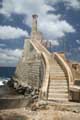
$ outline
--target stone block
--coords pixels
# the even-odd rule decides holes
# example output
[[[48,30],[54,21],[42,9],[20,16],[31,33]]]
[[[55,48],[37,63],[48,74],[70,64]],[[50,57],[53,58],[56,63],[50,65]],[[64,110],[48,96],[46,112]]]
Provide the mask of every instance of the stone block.
[[[80,87],[74,85],[74,87],[73,85],[70,89],[70,99],[71,101],[80,102]]]

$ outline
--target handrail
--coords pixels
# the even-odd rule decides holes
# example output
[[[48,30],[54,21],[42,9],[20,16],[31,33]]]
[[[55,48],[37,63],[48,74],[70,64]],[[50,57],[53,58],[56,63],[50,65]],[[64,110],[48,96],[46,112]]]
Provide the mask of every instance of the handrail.
[[[43,59],[46,67],[45,72],[45,77],[43,81],[43,82],[40,93],[40,97],[44,99],[47,99],[47,97],[48,93],[47,95],[48,91],[47,93],[48,89],[49,77],[49,64],[48,57],[47,59],[48,53],[49,55],[51,54],[47,51],[49,50],[45,50],[47,49],[43,47],[40,43],[35,40],[34,40],[29,41],[33,44],[34,48],[36,48],[39,52],[40,53],[41,53]],[[46,54],[47,52],[47,56]],[[38,45],[39,45],[39,46],[38,47]],[[43,49],[43,50],[42,51],[42,49]]]
[[[40,42],[36,40],[33,40],[33,43],[34,41],[36,46],[36,42],[38,46],[39,44],[39,47],[38,47],[40,51],[44,52],[43,51],[49,56],[52,54],[40,43]]]
[[[73,83],[74,78],[73,77],[72,71],[71,70],[65,61],[58,53],[54,53],[55,58],[58,60],[59,60],[59,63],[60,61],[62,65],[67,73],[68,77],[68,81],[69,79],[68,83],[69,81],[69,89],[70,87]]]
[[[45,75],[45,79],[43,80],[43,84],[41,90],[40,96],[44,99],[47,99],[48,95],[48,89],[49,77],[49,62],[47,58],[45,53],[43,52],[42,51],[42,56],[44,60],[46,67]]]
[[[42,49],[42,51],[43,49],[46,54],[47,52],[47,55],[50,55],[50,53],[41,43],[37,41],[40,46]]]
[[[32,40],[30,40],[30,42],[33,46],[39,55],[40,54],[41,54],[37,47],[35,46]]]

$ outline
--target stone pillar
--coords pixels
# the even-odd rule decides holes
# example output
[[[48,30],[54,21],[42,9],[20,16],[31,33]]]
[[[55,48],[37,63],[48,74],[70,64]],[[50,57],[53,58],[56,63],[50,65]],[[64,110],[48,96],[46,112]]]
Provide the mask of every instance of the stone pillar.
[[[32,15],[32,30],[31,37],[34,38],[37,33],[37,17],[39,16],[35,15]]]

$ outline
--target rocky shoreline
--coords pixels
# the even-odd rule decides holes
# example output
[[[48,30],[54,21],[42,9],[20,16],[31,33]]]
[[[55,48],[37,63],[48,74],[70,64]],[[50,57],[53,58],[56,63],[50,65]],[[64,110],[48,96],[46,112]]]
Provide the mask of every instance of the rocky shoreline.
[[[49,101],[45,101],[41,100],[38,98],[39,93],[40,92],[34,89],[29,86],[28,86],[25,88],[24,88],[21,86],[17,87],[17,89],[15,88],[13,89],[12,87],[5,85],[0,87],[0,120],[72,120],[70,119],[75,120],[80,120],[80,103],[70,102],[65,102],[51,101],[53,102]]]
[[[44,108],[40,109],[34,111],[29,108],[24,109],[26,108],[15,109],[3,110],[0,111],[0,120],[72,120],[70,119],[75,120],[80,120],[80,113],[78,113],[70,111],[62,110],[54,109],[54,107],[48,106],[46,107],[48,108]]]

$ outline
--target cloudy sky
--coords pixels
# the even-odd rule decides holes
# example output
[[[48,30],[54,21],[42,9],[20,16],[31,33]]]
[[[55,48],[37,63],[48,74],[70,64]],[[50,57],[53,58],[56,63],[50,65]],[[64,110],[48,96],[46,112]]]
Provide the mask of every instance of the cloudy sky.
[[[74,60],[80,61],[80,18],[80,0],[0,0],[0,66],[15,66],[17,63],[21,55],[24,43],[24,39],[30,36],[31,28],[31,18],[32,14],[38,14],[38,28],[43,34],[44,39],[50,40],[52,43],[54,47],[53,48],[54,51],[65,51],[67,58]]]

